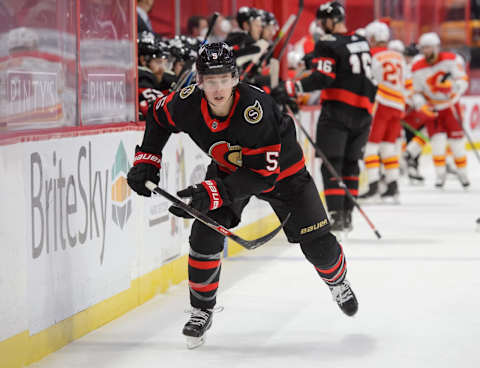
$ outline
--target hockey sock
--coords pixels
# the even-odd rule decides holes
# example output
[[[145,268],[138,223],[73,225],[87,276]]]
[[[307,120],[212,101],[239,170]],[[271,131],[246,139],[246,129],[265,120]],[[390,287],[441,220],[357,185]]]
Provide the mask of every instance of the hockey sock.
[[[188,264],[189,284],[191,305],[196,308],[205,309],[210,309],[214,307],[216,303],[216,296],[218,288],[221,266],[221,253],[211,254],[212,255],[202,254],[191,249],[189,255]]]
[[[342,247],[331,233],[327,233],[321,237],[317,238],[305,243],[301,243],[301,247],[302,251],[306,257],[314,266],[317,272],[324,282],[329,286],[333,286],[344,281],[347,271],[346,262]]]
[[[432,151],[433,159],[436,173],[438,178],[446,174],[446,159],[445,155],[446,149],[446,133],[438,133],[433,135],[431,139]]]

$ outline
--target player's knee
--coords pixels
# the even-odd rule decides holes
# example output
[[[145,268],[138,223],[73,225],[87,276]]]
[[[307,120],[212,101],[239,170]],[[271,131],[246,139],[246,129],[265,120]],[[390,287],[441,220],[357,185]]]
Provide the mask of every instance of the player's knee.
[[[305,256],[310,262],[316,266],[321,266],[330,265],[335,263],[339,257],[342,251],[340,246],[335,236],[329,232],[317,238],[304,242],[300,243],[301,249]]]
[[[198,253],[205,254],[215,254],[219,253],[223,251],[224,241],[225,237],[198,221],[194,221],[191,230],[189,241],[191,249]]]

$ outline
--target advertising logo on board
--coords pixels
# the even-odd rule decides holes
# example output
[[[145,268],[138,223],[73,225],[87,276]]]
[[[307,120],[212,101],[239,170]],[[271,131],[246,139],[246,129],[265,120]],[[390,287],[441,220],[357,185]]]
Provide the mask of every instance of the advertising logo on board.
[[[132,193],[130,188],[127,183],[126,176],[131,166],[128,161],[126,151],[123,142],[120,142],[115,157],[115,161],[112,168],[112,173],[111,177],[112,181],[111,189],[112,209],[112,219],[114,223],[121,228],[122,230],[132,214]]]

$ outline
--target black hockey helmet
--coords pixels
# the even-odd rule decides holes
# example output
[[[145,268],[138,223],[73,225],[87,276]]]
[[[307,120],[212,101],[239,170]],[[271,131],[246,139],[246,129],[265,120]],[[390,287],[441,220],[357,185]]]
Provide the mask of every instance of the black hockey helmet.
[[[260,11],[262,22],[264,26],[273,25],[278,25],[278,23],[276,19],[274,14],[270,12],[263,10]]]
[[[414,42],[411,42],[406,48],[405,46],[404,54],[405,56],[412,57],[417,56],[415,55],[419,54],[419,50],[417,46]]]
[[[138,56],[146,56],[150,59],[159,58],[168,58],[170,53],[169,52],[169,46],[158,37],[156,37],[152,32],[144,31],[139,34],[137,42],[138,44]]]
[[[237,71],[235,59],[233,53],[232,48],[223,42],[207,44],[201,47],[198,53],[198,57],[196,61],[196,67],[198,75],[208,75],[215,74],[232,73],[232,76],[237,76]]]
[[[336,23],[341,22],[345,20],[345,11],[343,5],[336,1],[332,1],[321,5],[317,10],[316,14],[316,18],[320,20],[324,20],[330,18]]]
[[[252,8],[245,6],[244,6],[240,8],[239,9],[237,13],[236,18],[239,27],[242,28],[243,23],[246,22],[250,22],[255,19],[258,18],[262,19],[261,18],[261,14],[258,9]]]

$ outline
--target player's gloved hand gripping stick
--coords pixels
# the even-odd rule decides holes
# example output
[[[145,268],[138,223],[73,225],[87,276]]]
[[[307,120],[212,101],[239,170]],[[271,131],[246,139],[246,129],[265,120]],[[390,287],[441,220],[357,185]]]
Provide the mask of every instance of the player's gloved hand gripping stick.
[[[247,249],[254,249],[264,244],[273,238],[284,226],[290,217],[290,214],[288,214],[282,224],[269,233],[259,238],[251,240],[243,239],[215,221],[205,214],[195,208],[190,206],[182,201],[156,185],[156,184],[150,181],[146,181],[145,186],[147,188],[152,192],[161,195],[173,203],[177,207],[188,213],[207,226],[217,232],[231,239]]]

